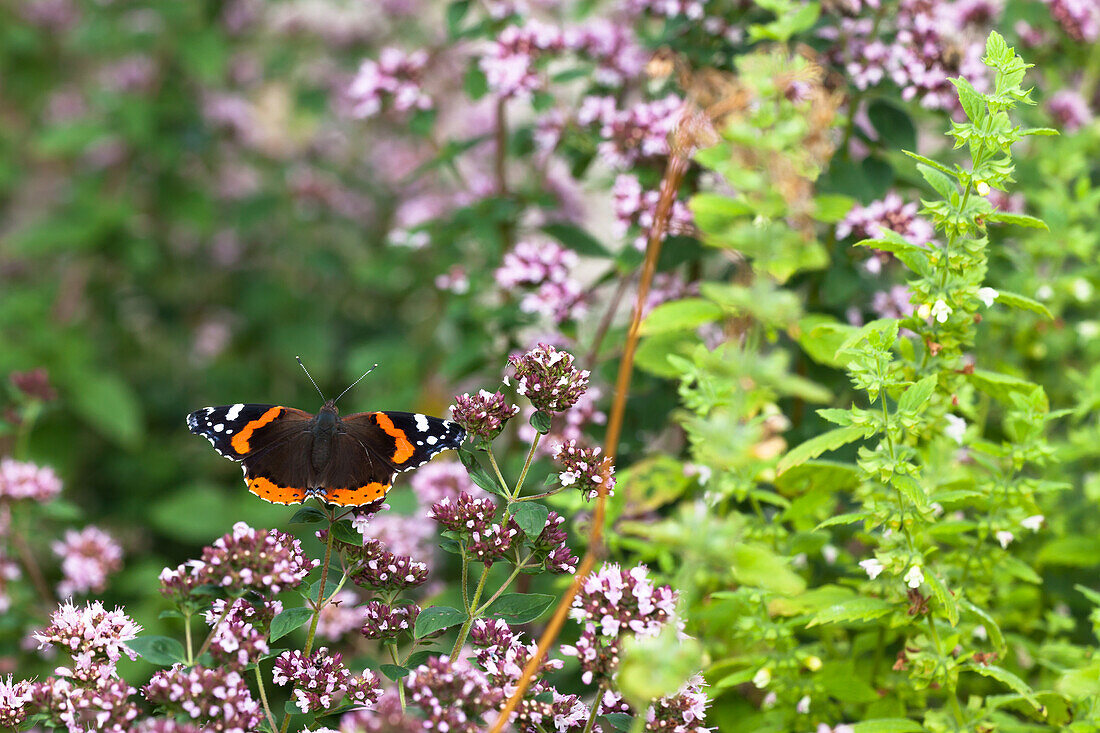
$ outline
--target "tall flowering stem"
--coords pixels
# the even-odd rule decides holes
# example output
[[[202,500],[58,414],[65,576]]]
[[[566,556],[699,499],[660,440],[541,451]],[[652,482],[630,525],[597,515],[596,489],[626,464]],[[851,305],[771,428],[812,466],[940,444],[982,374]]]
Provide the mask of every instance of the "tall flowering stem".
[[[661,191],[652,227],[649,232],[645,258],[634,306],[632,319],[618,372],[614,397],[605,443],[604,478],[603,487],[607,486],[621,435],[627,393],[629,389],[642,318],[672,210],[694,149],[693,126],[681,124],[673,133],[673,143],[662,181]],[[513,692],[498,715],[490,733],[501,733],[525,694],[548,651],[557,638],[572,606],[573,601],[602,551],[603,532],[606,513],[607,491],[601,487],[595,506],[587,550],[578,568],[571,586],[562,598],[541,637],[536,651],[527,662]]]

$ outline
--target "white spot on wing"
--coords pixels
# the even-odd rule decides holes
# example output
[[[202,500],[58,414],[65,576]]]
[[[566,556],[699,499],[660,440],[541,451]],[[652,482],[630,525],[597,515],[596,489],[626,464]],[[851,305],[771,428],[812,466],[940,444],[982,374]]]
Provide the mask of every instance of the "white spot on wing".
[[[219,423],[213,427],[213,431],[221,433],[224,429],[224,424]]]
[[[429,429],[429,422],[426,416],[422,414],[415,414],[414,418],[417,430],[421,432],[427,432]]]
[[[434,445],[437,441],[438,440],[436,436],[432,435],[427,437],[426,440],[429,445]]]
[[[244,406],[242,403],[237,403],[230,407],[226,414],[226,420],[231,421],[236,420]]]

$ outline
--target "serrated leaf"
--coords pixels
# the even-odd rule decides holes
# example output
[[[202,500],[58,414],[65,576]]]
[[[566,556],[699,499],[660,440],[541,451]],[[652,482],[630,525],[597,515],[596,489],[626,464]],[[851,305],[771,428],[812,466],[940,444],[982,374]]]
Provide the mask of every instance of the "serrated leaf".
[[[924,410],[938,383],[938,374],[931,374],[908,387],[898,401],[898,409],[904,412],[918,414]]]
[[[125,643],[127,647],[147,661],[158,666],[167,666],[186,661],[184,646],[176,639],[163,636],[140,636]]]
[[[646,336],[681,331],[692,331],[700,326],[720,319],[724,313],[722,307],[712,301],[701,298],[686,298],[663,303],[652,310],[641,324],[639,333]]]
[[[272,619],[270,628],[269,641],[273,642],[304,625],[313,616],[313,610],[305,607],[297,607],[293,608],[286,608]]]
[[[379,669],[388,679],[396,681],[409,675],[413,671],[401,665],[391,664],[380,664]]]
[[[929,166],[922,164],[917,164],[917,168],[923,177],[932,187],[942,197],[946,200],[950,200],[953,194],[957,193],[956,180]]]
[[[907,150],[901,151],[907,156],[915,160],[950,176],[956,176],[955,172],[946,166],[930,158]]]
[[[998,212],[985,216],[987,221],[1011,224],[1027,228],[1035,228],[1049,231],[1048,227],[1044,221],[1038,218],[1022,214],[1009,213],[1005,212]]]
[[[519,625],[529,623],[541,617],[558,599],[554,596],[544,594],[524,593],[507,593],[500,596],[489,608],[487,613],[490,617],[502,619],[511,625]]]
[[[999,626],[993,617],[983,609],[979,607],[965,598],[959,599],[959,604],[962,609],[978,618],[981,622],[987,633],[989,639],[999,654],[1004,655],[1006,648],[1006,643],[1002,632]]]
[[[916,722],[902,718],[883,718],[856,723],[851,726],[854,733],[920,733],[925,730],[923,726]]]
[[[959,100],[967,116],[972,123],[978,124],[985,118],[986,110],[985,96],[978,92],[967,79],[960,77],[958,78],[950,78],[949,81],[957,88]]]
[[[828,451],[832,451],[854,441],[864,438],[867,430],[863,427],[849,426],[834,429],[821,434],[801,444],[790,451],[778,462],[777,473],[781,474],[793,467],[815,458]]]
[[[911,476],[898,474],[891,477],[890,482],[896,488],[916,507],[920,509],[927,509],[929,505],[928,496],[923,487]]]
[[[530,424],[538,433],[545,435],[550,431],[552,423],[552,415],[543,411],[535,411],[530,418]]]
[[[950,623],[952,627],[958,625],[959,615],[958,605],[954,597],[936,574],[929,570],[924,573],[925,581],[931,589],[935,597],[943,607]]]
[[[984,665],[969,663],[964,666],[969,670],[983,676],[994,679],[1004,684],[1027,700],[1036,710],[1042,706],[1035,697],[1035,693],[1029,685],[1013,673],[1001,667],[994,665]]]
[[[1033,299],[1016,293],[1005,291],[999,291],[995,302],[1002,303],[1011,307],[1029,311],[1042,315],[1049,319],[1053,320],[1053,316],[1046,306],[1039,302]]]
[[[289,519],[289,524],[306,524],[322,522],[327,519],[324,513],[317,508],[310,506],[306,506],[301,508]]]
[[[1026,396],[1030,395],[1037,390],[1043,390],[1040,386],[1032,382],[1020,378],[985,370],[977,369],[967,375],[967,379],[974,387],[1006,405],[1013,406],[1012,396],[1014,393]]]
[[[867,512],[855,512],[853,513],[846,513],[834,516],[824,520],[815,527],[815,531],[832,526],[851,524],[865,520],[871,515]]]
[[[819,611],[807,625],[807,628],[828,623],[845,623],[869,621],[888,614],[893,610],[893,605],[882,599],[865,597],[861,597],[830,606]]]
[[[464,622],[467,617],[466,613],[456,608],[445,606],[431,606],[422,610],[415,623],[414,632],[414,637],[419,639],[439,631],[446,629]]]
[[[852,415],[849,410],[836,408],[823,408],[816,411],[819,416],[831,423],[841,426],[849,426],[852,422]]]
[[[514,519],[529,540],[535,540],[541,533],[545,527],[549,512],[547,506],[531,501],[513,503],[510,507]]]

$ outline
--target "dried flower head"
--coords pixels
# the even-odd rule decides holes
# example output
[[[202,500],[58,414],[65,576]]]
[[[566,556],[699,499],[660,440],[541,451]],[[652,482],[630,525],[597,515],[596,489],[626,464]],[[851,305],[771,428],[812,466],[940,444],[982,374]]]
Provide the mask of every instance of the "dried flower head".
[[[503,394],[499,391],[492,393],[481,389],[477,394],[472,396],[468,393],[454,397],[455,403],[450,409],[455,421],[470,435],[490,442],[502,431],[505,423],[519,412],[519,407],[514,404],[509,405]]]
[[[571,408],[586,391],[590,374],[588,370],[579,370],[574,367],[574,357],[567,352],[558,350],[554,346],[543,343],[522,355],[508,357],[515,373],[517,392],[529,399],[536,409],[550,413],[562,412]]]
[[[12,372],[9,378],[12,385],[26,397],[45,402],[53,401],[58,397],[57,393],[50,383],[48,373],[44,368],[39,367],[25,372]]]

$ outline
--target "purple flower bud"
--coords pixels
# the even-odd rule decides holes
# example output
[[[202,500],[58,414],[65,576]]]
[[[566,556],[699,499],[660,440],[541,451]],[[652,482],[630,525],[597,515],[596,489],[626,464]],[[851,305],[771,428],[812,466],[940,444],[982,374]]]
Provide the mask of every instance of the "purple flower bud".
[[[578,445],[576,440],[570,440],[562,444],[555,456],[564,469],[559,474],[559,481],[563,487],[573,486],[582,492],[586,498],[593,499],[602,492],[609,496],[613,495],[615,484],[613,465],[604,466],[605,461],[600,458],[601,451],[600,447],[583,448]]]
[[[519,406],[512,404],[510,406],[501,392],[490,393],[481,389],[477,394],[472,396],[468,393],[454,397],[455,403],[450,409],[455,421],[471,435],[490,442],[502,431],[505,423],[519,412]]]
[[[392,606],[376,601],[371,601],[365,608],[365,622],[360,632],[368,639],[393,640],[405,633],[411,632],[421,609],[417,604]]]
[[[182,664],[177,664],[169,669],[158,671],[143,689],[146,699],[152,704],[162,706],[167,712],[186,715],[189,719],[203,723],[203,730],[216,731],[250,731],[258,728],[263,718],[260,704],[254,700],[240,671],[223,667],[207,668],[198,665],[185,669]]]
[[[341,653],[330,653],[326,647],[320,647],[307,657],[301,650],[285,651],[276,660],[273,671],[273,682],[278,685],[292,685],[291,697],[298,709],[305,713],[313,713],[331,710],[345,701],[357,706],[370,705],[377,701],[381,692],[378,681],[371,671],[366,670],[360,675],[353,675],[343,663]]]
[[[574,405],[587,390],[589,379],[589,371],[575,369],[573,355],[547,344],[540,345],[522,355],[509,357],[509,361],[514,369],[517,392],[528,398],[536,409],[550,413],[564,412]]]

